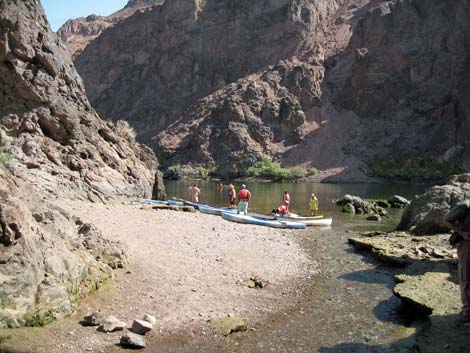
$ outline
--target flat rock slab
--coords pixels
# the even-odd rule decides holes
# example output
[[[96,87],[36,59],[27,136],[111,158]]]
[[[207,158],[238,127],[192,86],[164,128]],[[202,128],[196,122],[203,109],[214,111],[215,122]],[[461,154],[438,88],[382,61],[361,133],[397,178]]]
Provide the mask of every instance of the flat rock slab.
[[[410,265],[418,260],[442,261],[444,259],[452,260],[456,258],[456,250],[452,249],[448,242],[449,234],[444,234],[429,236],[414,236],[406,232],[393,232],[389,233],[381,232],[366,232],[359,235],[361,236],[349,238],[348,242],[359,249],[369,251],[371,255],[384,262],[397,266],[404,267]]]
[[[222,318],[212,319],[209,322],[214,329],[222,335],[227,336],[231,334],[231,333],[245,331],[247,330],[247,326],[246,322],[242,319],[238,317],[226,317]]]
[[[421,275],[396,275],[395,278],[398,283],[394,289],[394,293],[402,300],[403,304],[419,315],[425,316],[432,315],[440,315],[458,312],[461,305],[459,286],[453,280],[448,272],[427,272]]]

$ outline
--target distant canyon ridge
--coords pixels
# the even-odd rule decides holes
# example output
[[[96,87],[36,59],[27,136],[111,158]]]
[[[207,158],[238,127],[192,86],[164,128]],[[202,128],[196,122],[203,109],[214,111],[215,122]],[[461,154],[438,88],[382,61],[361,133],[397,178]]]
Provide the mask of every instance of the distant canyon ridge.
[[[90,17],[67,22],[58,32],[75,54],[74,62],[85,84],[88,97],[100,115],[112,120],[124,119],[136,130],[138,139],[152,147],[164,168],[180,165],[211,170],[224,177],[244,176],[248,168],[265,154],[285,167],[318,168],[333,176],[328,180],[367,180],[367,175],[380,174],[382,169],[394,169],[396,165],[432,170],[443,168],[444,173],[470,170],[469,146],[470,77],[470,1],[408,0],[395,1],[375,0],[168,0],[161,4],[156,1],[130,1],[126,8],[109,17]]]

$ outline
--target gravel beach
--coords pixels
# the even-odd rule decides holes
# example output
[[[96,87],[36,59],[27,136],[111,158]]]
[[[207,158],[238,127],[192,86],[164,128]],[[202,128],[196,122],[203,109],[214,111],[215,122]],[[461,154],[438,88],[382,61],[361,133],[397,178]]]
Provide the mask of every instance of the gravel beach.
[[[147,335],[151,340],[153,336],[176,335],[182,333],[187,336],[205,335],[210,328],[207,321],[211,319],[232,316],[240,317],[250,321],[262,319],[264,315],[288,306],[295,300],[296,286],[304,278],[316,270],[295,239],[307,235],[308,230],[295,231],[253,226],[228,222],[217,216],[155,209],[148,205],[134,204],[121,204],[111,205],[57,200],[55,203],[83,221],[92,223],[109,239],[123,243],[131,257],[127,268],[114,271],[116,277],[102,289],[82,302],[79,312],[70,319],[65,319],[39,329],[32,335],[25,329],[16,330],[8,341],[19,351],[31,352],[30,347],[34,344],[33,352],[103,352],[118,343],[123,331],[107,334],[101,333],[90,327],[83,327],[78,323],[87,313],[98,312],[105,317],[113,315],[130,325],[134,319],[141,319],[146,313],[157,317],[158,321],[155,329]],[[267,288],[257,289],[245,287],[242,282],[253,277],[269,282]]]

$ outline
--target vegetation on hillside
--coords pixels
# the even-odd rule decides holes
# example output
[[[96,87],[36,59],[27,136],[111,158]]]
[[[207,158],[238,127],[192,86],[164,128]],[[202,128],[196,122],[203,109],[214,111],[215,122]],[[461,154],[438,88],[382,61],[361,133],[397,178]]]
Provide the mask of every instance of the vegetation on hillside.
[[[6,150],[7,149],[3,146],[4,147],[0,147],[0,168],[5,169],[6,169],[6,167],[5,163],[10,159],[11,159],[11,155],[5,152]]]
[[[249,176],[265,178],[278,181],[283,180],[292,180],[302,178],[306,176],[307,172],[304,168],[298,167],[290,169],[282,168],[279,163],[273,161],[270,157],[266,156],[262,156],[260,160],[247,169]],[[316,174],[316,168],[314,173],[309,170],[310,174]]]

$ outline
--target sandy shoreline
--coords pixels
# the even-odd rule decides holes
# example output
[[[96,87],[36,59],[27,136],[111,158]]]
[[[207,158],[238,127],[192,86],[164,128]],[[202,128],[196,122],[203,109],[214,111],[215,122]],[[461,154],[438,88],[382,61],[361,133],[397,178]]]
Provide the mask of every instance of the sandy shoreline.
[[[70,319],[65,319],[40,329],[34,335],[28,334],[25,329],[14,332],[15,339],[7,340],[20,351],[29,352],[28,347],[35,345],[34,352],[102,352],[117,343],[122,332],[108,334],[98,333],[93,329],[80,326],[77,320],[85,313],[100,310],[104,316],[113,315],[130,324],[133,319],[140,319],[147,313],[158,317],[158,328],[150,333],[149,338],[161,335],[170,335],[182,330],[189,330],[195,335],[205,334],[209,327],[206,320],[233,315],[252,320],[290,305],[295,299],[294,291],[297,283],[316,270],[296,240],[306,231],[291,231],[231,223],[220,217],[198,213],[187,213],[165,210],[157,210],[139,204],[127,205],[108,205],[58,200],[55,203],[83,221],[92,223],[109,239],[123,242],[130,255],[130,264],[125,270],[115,270],[115,279],[103,290],[83,301],[79,313]],[[269,282],[268,287],[260,290],[247,288],[239,282],[255,276]]]

